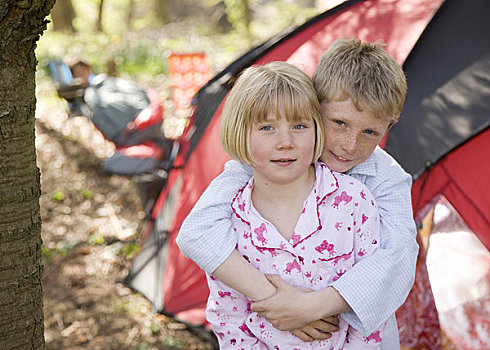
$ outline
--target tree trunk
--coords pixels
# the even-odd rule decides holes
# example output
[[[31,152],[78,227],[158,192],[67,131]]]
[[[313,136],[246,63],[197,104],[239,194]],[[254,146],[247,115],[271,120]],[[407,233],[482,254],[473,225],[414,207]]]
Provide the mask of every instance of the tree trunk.
[[[134,0],[130,0],[128,7],[126,19],[126,27],[130,29],[132,28],[132,26],[133,14],[135,9],[135,5]]]
[[[169,19],[170,19],[169,12],[169,1],[154,0],[155,11],[157,19],[163,24],[168,23]]]
[[[100,0],[99,5],[98,12],[98,16],[96,24],[96,27],[97,31],[102,32],[103,30],[102,21],[104,2],[104,0]]]
[[[56,31],[68,30],[69,31],[74,32],[75,30],[73,26],[73,21],[75,17],[74,9],[71,0],[57,0],[55,5],[51,13],[51,17],[53,24],[53,29]]]
[[[42,268],[41,261],[41,224],[39,204],[40,190],[40,175],[36,163],[34,123],[36,101],[35,97],[36,43],[48,23],[45,19],[56,0],[1,0],[0,5],[0,192],[0,349],[44,349],[43,300],[41,281]]]

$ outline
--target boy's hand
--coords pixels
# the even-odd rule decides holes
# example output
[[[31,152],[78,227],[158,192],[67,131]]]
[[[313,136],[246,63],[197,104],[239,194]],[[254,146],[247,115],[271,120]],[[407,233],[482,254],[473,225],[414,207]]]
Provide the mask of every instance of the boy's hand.
[[[338,330],[338,320],[336,317],[332,318],[324,318],[324,320],[332,320],[333,324],[328,322],[322,321],[322,327],[312,327],[305,329],[305,332],[300,329],[323,317],[322,313],[322,305],[318,305],[312,298],[313,295],[310,290],[303,288],[296,288],[283,281],[278,275],[265,275],[268,279],[277,289],[276,293],[269,298],[256,302],[252,303],[251,310],[267,320],[276,328],[280,330],[290,331],[295,330],[298,334],[316,334],[316,332],[307,330],[319,329],[325,332],[332,332]],[[299,336],[302,340],[302,336]]]
[[[335,316],[331,316],[325,319],[315,321],[299,329],[292,330],[291,333],[295,336],[306,342],[309,342],[317,340],[325,340],[331,338],[333,332],[338,331],[338,318]]]

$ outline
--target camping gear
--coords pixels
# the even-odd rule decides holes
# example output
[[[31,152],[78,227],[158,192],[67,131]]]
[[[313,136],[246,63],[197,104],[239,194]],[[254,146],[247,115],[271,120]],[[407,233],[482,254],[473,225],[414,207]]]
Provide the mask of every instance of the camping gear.
[[[181,118],[189,118],[193,111],[192,104],[192,99],[196,93],[211,77],[206,54],[197,52],[193,53],[179,53],[173,52],[168,55],[169,73],[169,77],[172,83],[172,98],[176,115]]]
[[[110,77],[104,74],[89,77],[90,85],[84,86],[75,81],[70,68],[61,61],[49,61],[49,68],[52,76],[56,83],[58,95],[67,101],[70,109],[69,116],[85,116],[99,130],[106,140],[113,142],[115,146],[115,151],[113,155],[103,160],[101,166],[101,171],[107,173],[133,177],[136,181],[146,218],[150,216],[155,202],[165,183],[168,169],[172,166],[173,157],[178,149],[177,143],[166,138],[162,132],[163,114],[163,109],[159,95],[155,90],[144,91],[134,83],[120,78]]]
[[[124,175],[144,174],[153,171],[168,168],[173,142],[165,137],[162,130],[163,116],[163,107],[158,93],[150,89],[145,91],[132,82],[121,78],[113,77],[102,74],[95,76],[91,76],[90,85],[84,86],[76,83],[68,66],[60,61],[50,61],[49,66],[52,76],[57,84],[58,95],[68,101],[71,116],[83,116],[90,120],[108,141],[113,142],[116,147],[114,156],[105,159],[102,165],[102,170],[109,173]]]
[[[223,102],[239,73],[248,66],[279,60],[295,64],[311,75],[322,53],[338,37],[355,37],[365,41],[381,41],[387,44],[386,49],[404,68],[407,74],[409,90],[402,118],[381,143],[414,178],[412,194],[415,219],[421,222],[425,208],[444,196],[467,226],[486,247],[490,249],[490,168],[486,152],[490,147],[489,117],[490,113],[490,42],[487,37],[490,32],[490,23],[486,18],[490,10],[490,3],[476,0],[370,0],[366,1],[347,1],[294,29],[281,34],[255,47],[235,61],[201,88],[194,98],[195,111],[181,139],[175,164],[178,168],[170,170],[168,181],[155,206],[151,221],[143,235],[140,252],[135,259],[125,283],[144,294],[152,302],[155,311],[171,315],[192,325],[206,325],[204,313],[208,292],[204,274],[196,265],[181,254],[175,242],[181,224],[211,180],[219,174],[228,158],[220,144],[218,133]],[[442,340],[438,316],[425,263],[426,251],[421,248],[415,285],[405,304],[397,313],[401,341],[405,349],[439,349],[456,339],[447,329]],[[488,319],[488,298],[485,305]]]

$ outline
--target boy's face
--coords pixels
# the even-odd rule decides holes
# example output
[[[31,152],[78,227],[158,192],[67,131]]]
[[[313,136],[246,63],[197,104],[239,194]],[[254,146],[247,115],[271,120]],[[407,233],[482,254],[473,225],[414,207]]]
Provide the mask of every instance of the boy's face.
[[[349,98],[344,101],[334,101],[326,103],[322,103],[322,115],[325,133],[325,145],[324,150],[320,159],[332,170],[339,172],[345,172],[366,160],[372,153],[392,123],[388,119],[376,118],[369,110],[358,111]]]

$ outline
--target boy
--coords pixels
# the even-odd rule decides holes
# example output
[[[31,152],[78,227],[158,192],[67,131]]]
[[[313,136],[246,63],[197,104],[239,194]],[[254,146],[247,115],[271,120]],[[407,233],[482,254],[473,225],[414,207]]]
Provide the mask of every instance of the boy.
[[[302,329],[292,332],[304,340],[321,339],[329,336],[322,332],[336,331],[335,327],[322,321],[333,322],[331,316],[340,313],[347,322],[366,336],[388,319],[382,349],[399,349],[398,331],[396,326],[395,311],[405,300],[413,283],[418,249],[415,226],[412,215],[410,194],[411,178],[389,155],[377,146],[386,132],[399,119],[406,94],[406,79],[400,65],[378,44],[342,39],[336,41],[324,53],[312,78],[320,100],[325,131],[325,146],[321,158],[332,171],[345,172],[366,184],[374,196],[379,208],[381,220],[381,246],[379,250],[349,270],[327,288],[316,292],[305,292],[287,285],[276,278],[270,276],[271,284],[235,251],[236,237],[231,228],[231,201],[250,176],[250,169],[237,162],[228,162],[223,173],[210,184],[182,226],[177,242],[184,255],[195,261],[203,269],[254,301],[263,300],[252,305],[252,310],[263,316],[277,328],[283,330]],[[242,271],[238,276],[231,271]]]

